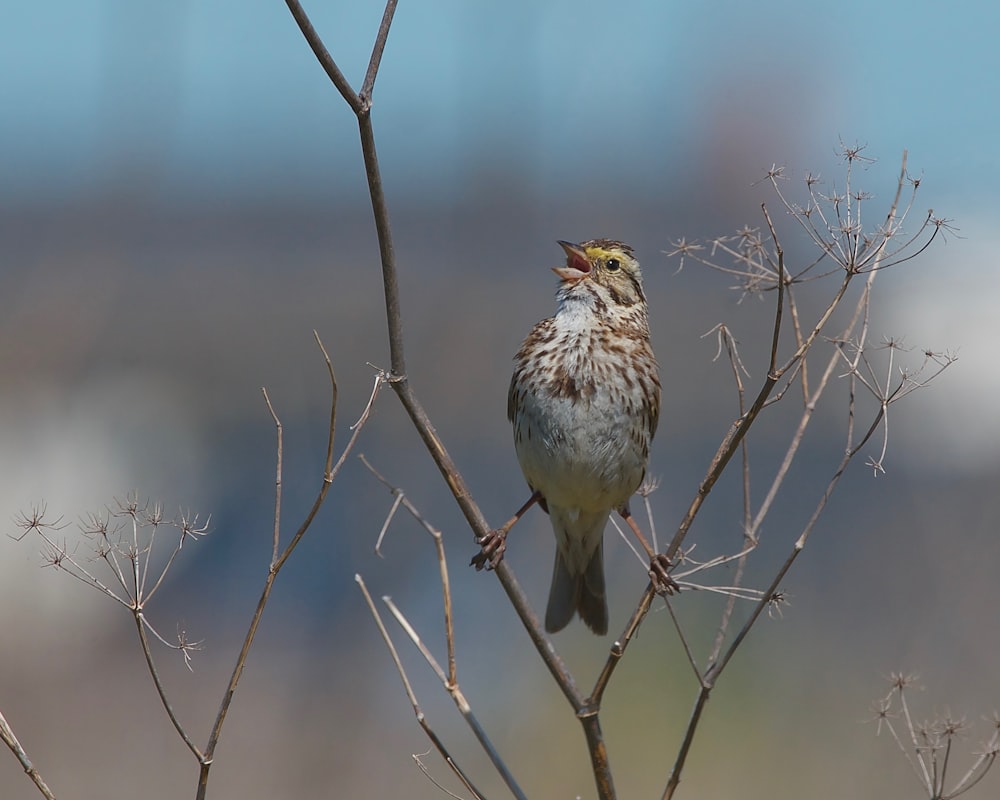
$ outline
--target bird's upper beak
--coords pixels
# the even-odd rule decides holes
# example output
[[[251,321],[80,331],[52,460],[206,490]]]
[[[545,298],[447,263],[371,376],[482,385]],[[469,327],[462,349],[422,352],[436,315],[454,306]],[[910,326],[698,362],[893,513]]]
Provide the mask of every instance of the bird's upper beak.
[[[554,272],[564,281],[576,281],[588,277],[591,270],[591,265],[583,249],[578,245],[559,240],[558,244],[563,248],[567,256],[567,263],[565,267],[552,268]]]

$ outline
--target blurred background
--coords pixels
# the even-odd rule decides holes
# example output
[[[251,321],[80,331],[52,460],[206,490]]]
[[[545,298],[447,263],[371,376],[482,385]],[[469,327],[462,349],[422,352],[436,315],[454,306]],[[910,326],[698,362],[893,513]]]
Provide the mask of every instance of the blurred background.
[[[876,477],[857,459],[784,587],[792,599],[782,618],[764,620],[739,652],[711,702],[684,777],[681,795],[808,798],[918,797],[915,779],[887,736],[876,739],[871,707],[893,669],[921,674],[916,717],[949,712],[976,725],[965,744],[974,751],[998,702],[996,594],[1000,436],[994,347],[1000,120],[987,86],[1000,69],[995,40],[1000,8],[985,1],[918,9],[908,3],[506,2],[404,1],[399,6],[375,91],[374,119],[395,234],[411,380],[488,518],[499,525],[526,497],[505,417],[511,356],[532,324],[551,312],[558,239],[624,238],[642,259],[666,397],[650,470],[663,481],[652,502],[661,535],[679,520],[736,410],[729,371],[704,333],[724,320],[740,339],[753,381],[760,381],[772,305],[732,292],[730,278],[666,257],[673,243],[760,225],[762,200],[777,218],[791,265],[815,257],[762,178],[772,165],[786,165],[788,197],[803,203],[808,172],[844,188],[839,143],[862,143],[875,162],[854,175],[873,226],[885,216],[904,148],[921,186],[909,232],[929,207],[960,229],[878,283],[872,335],[903,337],[916,364],[923,348],[958,351],[957,365],[892,411],[886,474]],[[68,550],[88,559],[74,523],[133,491],[173,512],[211,514],[211,536],[186,546],[147,613],[163,634],[205,641],[189,673],[176,653],[157,651],[178,714],[202,746],[268,567],[274,496],[274,430],[259,389],[265,386],[285,427],[283,532],[293,533],[321,483],[330,387],[311,331],[321,334],[340,379],[338,452],[371,392],[373,365],[388,366],[378,255],[354,118],[322,72],[282,3],[253,0],[157,4],[62,0],[7,6],[0,29],[0,453],[0,511],[12,536],[17,515],[45,503]],[[310,533],[279,579],[212,768],[211,796],[441,797],[409,757],[429,750],[353,579],[361,572],[375,596],[393,595],[443,661],[439,586],[431,541],[413,521],[399,516],[377,558],[372,547],[393,498],[351,458]],[[157,704],[127,612],[44,562],[38,537],[0,539],[0,707],[57,795],[175,797],[194,793],[197,768]],[[460,685],[530,797],[594,796],[579,726],[545,672],[493,576],[466,568],[476,546],[391,392],[385,392],[357,447],[444,532],[454,588]],[[667,614],[655,610],[605,698],[605,734],[622,797],[659,796],[697,690]],[[844,449],[843,387],[815,425],[769,523],[750,580],[763,587],[801,530]],[[314,23],[348,77],[359,86],[382,11],[379,2],[307,4]],[[430,722],[489,796],[505,795],[434,676],[400,637],[400,647]],[[514,533],[508,559],[539,608],[547,591],[553,547],[547,519],[534,511]],[[738,546],[742,513],[735,474],[720,484],[691,535],[704,556]],[[612,630],[620,629],[646,581],[625,545],[608,539]],[[758,501],[798,413],[792,401],[763,420],[753,454]],[[555,639],[585,687],[595,678],[609,646],[575,625]],[[697,645],[709,640],[719,604],[695,592],[676,600]],[[38,796],[7,751],[0,758],[0,792],[6,799]],[[434,754],[423,759],[437,778],[454,785]]]

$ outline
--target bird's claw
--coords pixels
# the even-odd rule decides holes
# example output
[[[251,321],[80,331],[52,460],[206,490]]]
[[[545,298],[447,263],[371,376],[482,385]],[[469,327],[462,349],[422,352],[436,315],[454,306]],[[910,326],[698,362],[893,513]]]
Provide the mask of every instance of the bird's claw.
[[[648,574],[652,583],[653,587],[657,594],[666,595],[672,595],[680,591],[680,587],[672,577],[669,572],[674,566],[672,561],[664,554],[657,554],[652,557]]]
[[[503,558],[506,547],[506,531],[492,530],[485,535],[476,539],[477,544],[481,545],[481,550],[471,559],[470,564],[480,571],[484,569],[493,570],[499,565]]]

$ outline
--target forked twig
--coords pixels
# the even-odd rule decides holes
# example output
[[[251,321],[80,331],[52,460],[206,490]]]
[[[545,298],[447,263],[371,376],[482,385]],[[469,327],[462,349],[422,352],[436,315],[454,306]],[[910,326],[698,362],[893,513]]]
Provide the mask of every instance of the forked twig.
[[[439,569],[439,579],[441,584],[445,634],[448,657],[448,673],[442,677],[446,684],[457,682],[453,621],[453,609],[449,575],[443,541],[442,533],[429,523],[400,489],[391,483],[372,466],[362,453],[359,458],[365,467],[392,493],[395,499],[379,536],[380,542],[397,507],[401,504],[410,514],[430,535],[434,543]]]
[[[276,455],[275,512],[272,539],[272,557],[262,590],[210,732],[207,745],[199,760],[201,765],[196,796],[198,800],[205,800],[209,775],[224,724],[272,590],[278,574],[313,522],[329,491],[337,471],[333,466],[338,396],[338,388],[331,360],[318,334],[314,330],[314,337],[326,364],[331,390],[331,400],[325,464],[322,482],[312,506],[286,547],[279,553],[282,488],[283,441],[281,423],[265,390],[264,397],[277,431]],[[360,426],[353,433],[340,460],[341,465],[360,434]]]
[[[363,454],[360,459],[366,468],[387,488],[394,497],[393,505],[379,535],[380,541],[396,509],[401,506],[430,534],[434,543],[439,569],[444,615],[444,627],[448,661],[447,672],[440,666],[417,632],[389,597],[382,598],[387,607],[442,683],[497,771],[515,797],[524,798],[524,793],[473,713],[470,705],[459,687],[456,662],[450,582],[442,533],[430,524],[406,496],[401,489],[390,482],[373,467]]]
[[[526,796],[472,711],[470,704],[460,689],[457,679],[452,673],[446,673],[438,663],[419,635],[392,600],[385,595],[382,600],[431,668],[442,682],[445,689],[452,698],[462,716],[499,774],[514,796],[522,800],[526,800]]]
[[[431,726],[420,706],[399,655],[374,602],[361,576],[356,574],[355,579],[363,595],[380,633],[389,651],[419,724],[447,764],[467,789],[473,793],[474,797],[482,800],[483,796],[452,757],[445,746]]]

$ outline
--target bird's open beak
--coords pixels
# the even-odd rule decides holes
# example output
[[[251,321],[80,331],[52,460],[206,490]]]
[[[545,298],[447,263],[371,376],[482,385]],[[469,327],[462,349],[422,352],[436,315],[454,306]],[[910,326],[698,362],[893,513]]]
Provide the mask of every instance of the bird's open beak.
[[[552,268],[554,272],[564,281],[576,281],[588,277],[591,270],[591,265],[583,249],[578,245],[559,240],[558,244],[563,248],[567,256],[567,263],[565,267]]]

